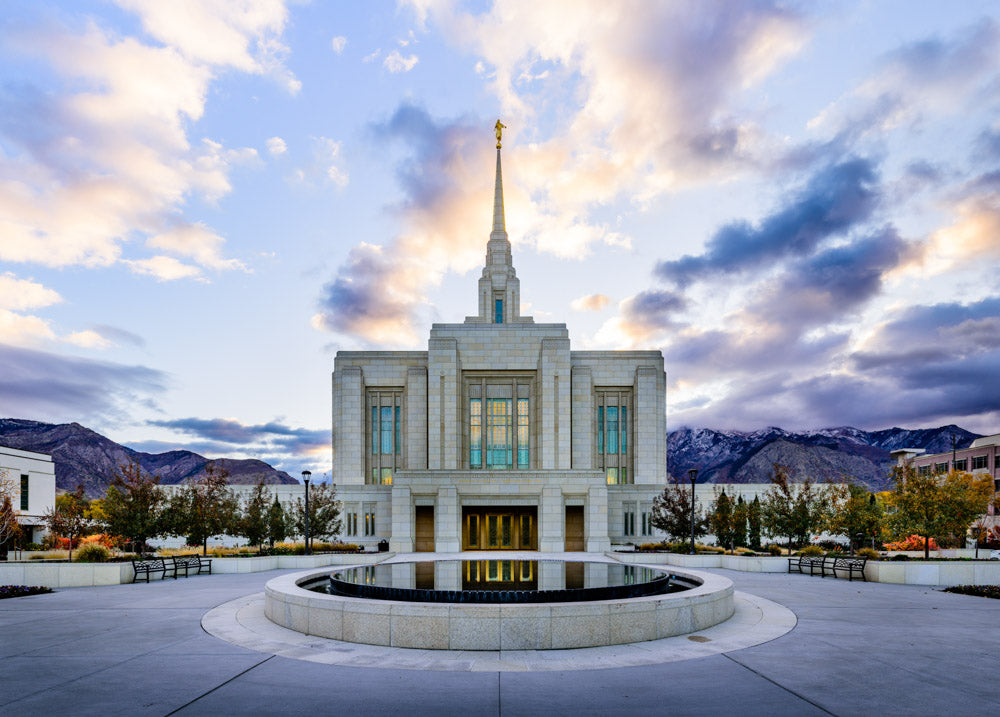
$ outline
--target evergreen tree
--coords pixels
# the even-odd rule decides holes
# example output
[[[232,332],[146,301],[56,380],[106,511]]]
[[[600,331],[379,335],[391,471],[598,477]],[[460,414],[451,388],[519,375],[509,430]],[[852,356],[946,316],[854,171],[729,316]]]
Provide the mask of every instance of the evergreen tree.
[[[709,516],[709,522],[718,544],[731,550],[733,549],[734,532],[733,507],[732,502],[723,489],[721,493],[717,495]]]
[[[250,544],[259,548],[269,536],[270,492],[267,488],[263,478],[260,478],[255,487],[243,506],[240,522],[242,535],[247,538]]]
[[[276,496],[275,496],[267,515],[267,538],[269,542],[269,547],[273,550],[275,542],[279,542],[285,539],[288,535],[289,531],[288,519],[286,512]]]
[[[740,494],[733,509],[732,541],[733,546],[746,547],[748,542],[747,538],[748,518],[748,505]]]
[[[748,537],[748,546],[754,550],[761,550],[761,504],[758,496],[755,496],[753,501],[748,504],[747,515]]]

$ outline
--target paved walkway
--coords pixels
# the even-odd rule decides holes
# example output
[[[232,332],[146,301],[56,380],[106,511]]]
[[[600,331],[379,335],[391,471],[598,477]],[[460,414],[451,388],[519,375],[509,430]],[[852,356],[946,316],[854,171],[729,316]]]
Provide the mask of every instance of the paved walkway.
[[[53,594],[0,601],[0,714],[65,715],[387,714],[412,715],[646,714],[835,715],[988,713],[1000,706],[1000,689],[996,678],[1000,637],[1000,601],[949,594],[928,588],[852,582],[797,575],[720,572],[734,581],[737,590],[781,604],[796,613],[797,623],[793,630],[767,643],[723,653],[642,666],[552,671],[449,671],[359,667],[315,662],[253,651],[211,636],[201,628],[202,618],[215,607],[259,592],[276,571],[246,575],[214,575],[146,584],[60,590]]]

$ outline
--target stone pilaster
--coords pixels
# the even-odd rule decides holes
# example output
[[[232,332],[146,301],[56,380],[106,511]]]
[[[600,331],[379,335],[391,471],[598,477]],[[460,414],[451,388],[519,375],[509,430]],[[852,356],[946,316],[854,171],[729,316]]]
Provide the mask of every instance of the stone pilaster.
[[[390,551],[397,552],[412,552],[414,548],[414,512],[412,504],[410,487],[394,485],[392,489],[392,534],[390,540]]]
[[[428,469],[457,469],[462,425],[458,411],[460,387],[459,380],[460,371],[457,342],[450,338],[433,338],[429,341],[428,362],[427,416],[428,420]]]
[[[585,510],[585,549],[589,552],[601,552],[610,550],[611,545],[608,530],[608,491],[607,486],[593,486],[588,489],[587,504]]]
[[[428,463],[428,430],[427,369],[423,367],[410,367],[407,371],[405,406],[406,407],[405,426],[406,433],[404,437],[407,468],[411,470],[426,470]]]
[[[573,367],[571,375],[572,407],[572,463],[571,468],[575,470],[586,469],[591,469],[593,465],[594,405],[592,371],[590,367]]]
[[[544,552],[562,552],[565,547],[564,529],[565,517],[565,511],[563,497],[559,486],[546,486],[542,490],[539,502],[538,513],[538,550]]]
[[[665,378],[663,372],[652,367],[640,366],[636,371],[633,391],[635,404],[633,453],[634,467],[633,482],[637,484],[665,484],[666,478],[665,394]]]
[[[457,552],[461,550],[461,535],[460,512],[458,504],[458,494],[455,486],[442,486],[438,488],[435,510],[435,552]]]

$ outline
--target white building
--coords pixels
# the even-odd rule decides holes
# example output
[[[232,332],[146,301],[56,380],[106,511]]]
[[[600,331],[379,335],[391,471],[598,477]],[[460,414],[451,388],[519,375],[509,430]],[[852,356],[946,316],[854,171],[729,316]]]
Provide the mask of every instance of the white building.
[[[13,495],[13,508],[17,512],[18,522],[30,531],[27,542],[40,542],[42,535],[45,531],[43,515],[55,507],[55,474],[54,465],[51,455],[0,446],[0,480],[5,480],[12,489]]]
[[[493,225],[475,301],[477,312],[460,323],[432,325],[426,351],[340,351],[336,356],[333,377],[333,477],[345,509],[344,539],[367,544],[387,537],[391,550],[535,549],[545,551],[575,550],[602,551],[614,543],[638,540],[646,527],[653,499],[666,482],[665,373],[660,351],[572,351],[566,324],[539,324],[520,314],[520,288],[505,227],[500,152],[497,148]]]

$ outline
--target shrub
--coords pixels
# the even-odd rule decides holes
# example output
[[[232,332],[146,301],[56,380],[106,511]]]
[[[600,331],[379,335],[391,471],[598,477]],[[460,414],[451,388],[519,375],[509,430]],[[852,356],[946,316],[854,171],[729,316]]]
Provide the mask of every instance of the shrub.
[[[26,545],[25,550],[28,551],[39,551],[43,550],[42,544],[37,543],[33,542]]]
[[[898,553],[891,556],[890,560],[897,561],[905,561],[910,559],[910,557],[904,553]]]
[[[1000,599],[1000,586],[994,585],[961,585],[944,588],[944,591],[953,593],[983,597],[996,599]]]
[[[877,560],[880,558],[880,554],[875,549],[868,547],[858,549],[857,554],[860,557],[864,557],[870,560]]]
[[[725,554],[726,550],[724,547],[720,546],[710,545],[696,544],[696,553]]]
[[[40,586],[1,585],[0,586],[0,599],[28,596],[32,595],[50,593],[54,591],[51,588]]]
[[[825,551],[820,546],[816,545],[810,545],[803,548],[798,554],[802,556],[809,557],[816,557],[823,556]]]
[[[771,544],[767,546],[767,551],[770,555],[775,556],[782,556],[783,552],[782,548],[776,544]]]
[[[76,559],[79,562],[106,562],[110,557],[110,552],[107,547],[99,543],[94,542],[83,545],[77,552]]]
[[[920,551],[924,550],[925,544],[925,539],[921,536],[914,534],[899,541],[884,544],[884,549],[892,551]],[[930,540],[929,550],[938,550],[939,548],[933,536]]]

